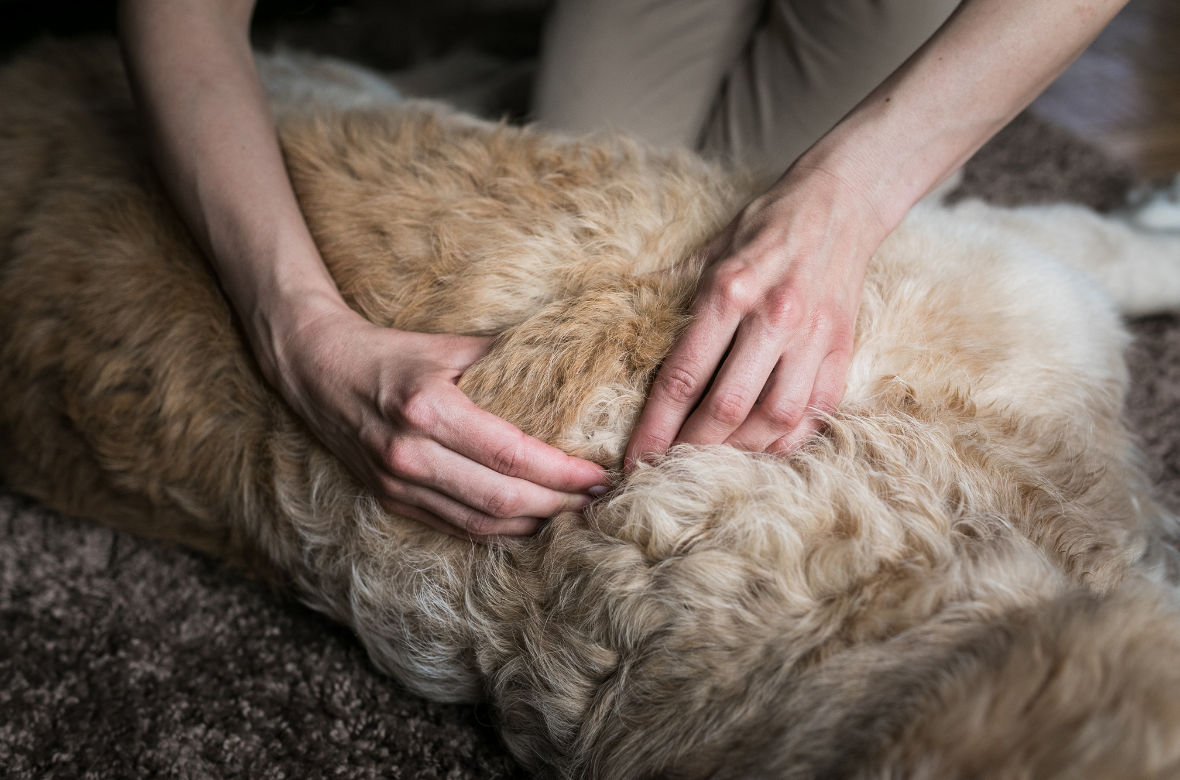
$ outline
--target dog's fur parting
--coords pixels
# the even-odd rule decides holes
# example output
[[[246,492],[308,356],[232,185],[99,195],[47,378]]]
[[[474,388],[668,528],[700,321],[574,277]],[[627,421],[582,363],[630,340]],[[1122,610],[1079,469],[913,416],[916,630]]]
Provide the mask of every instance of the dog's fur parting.
[[[1141,234],[1075,207],[997,210],[977,203],[917,209],[878,251],[866,282],[846,396],[824,433],[788,459],[689,446],[637,471],[583,516],[559,515],[534,537],[484,549],[385,513],[263,382],[214,278],[156,183],[113,47],[48,45],[9,65],[0,76],[0,454],[5,479],[52,507],[142,534],[180,541],[263,574],[354,629],[378,665],[423,695],[449,700],[492,699],[506,744],[527,767],[562,777],[1138,778],[1180,775],[1180,615],[1156,541],[1168,519],[1150,500],[1122,416],[1125,333],[1107,296],[1069,265],[1090,270],[1129,312],[1180,304],[1180,241]],[[275,98],[288,165],[315,239],[350,304],[376,323],[414,330],[501,335],[491,353],[463,376],[461,386],[481,406],[573,454],[616,467],[653,372],[682,324],[695,277],[680,262],[727,221],[747,193],[731,176],[686,154],[657,154],[625,139],[570,140],[481,122],[411,101],[343,67],[290,59],[262,61],[273,86],[320,100],[314,112]]]

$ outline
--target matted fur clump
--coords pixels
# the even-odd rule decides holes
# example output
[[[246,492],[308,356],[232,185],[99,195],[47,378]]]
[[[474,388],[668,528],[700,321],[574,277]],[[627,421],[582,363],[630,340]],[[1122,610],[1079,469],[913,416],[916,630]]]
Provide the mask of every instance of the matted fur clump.
[[[532,539],[475,547],[385,512],[263,382],[212,274],[156,184],[113,46],[43,46],[0,72],[0,466],[8,482],[54,508],[215,553],[269,578],[354,629],[376,664],[422,694],[446,700],[492,699],[506,744],[525,765],[554,777],[643,777],[1159,777],[1180,774],[1180,614],[1160,537],[1171,521],[1152,503],[1122,418],[1125,335],[1108,293],[1125,312],[1180,305],[1180,239],[1146,235],[1078,208],[919,207],[887,241],[869,267],[846,396],[824,433],[789,458],[685,446],[638,470],[583,515],[559,515]],[[380,81],[337,65],[288,58],[263,61],[295,187],[324,257],[350,303],[375,323],[416,330],[502,335],[490,354],[465,374],[460,385],[478,404],[565,451],[615,468],[654,371],[682,324],[699,270],[685,259],[727,221],[747,193],[737,179],[688,155],[658,155],[624,139],[572,140],[479,122],[431,104],[404,103]]]

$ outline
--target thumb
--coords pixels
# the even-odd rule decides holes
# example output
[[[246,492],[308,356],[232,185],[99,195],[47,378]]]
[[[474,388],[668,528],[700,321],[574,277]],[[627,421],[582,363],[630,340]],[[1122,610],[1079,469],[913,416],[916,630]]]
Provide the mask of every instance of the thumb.
[[[460,374],[480,359],[486,355],[495,341],[495,337],[450,336],[445,344],[440,344],[440,355],[445,355],[444,360],[447,366]]]

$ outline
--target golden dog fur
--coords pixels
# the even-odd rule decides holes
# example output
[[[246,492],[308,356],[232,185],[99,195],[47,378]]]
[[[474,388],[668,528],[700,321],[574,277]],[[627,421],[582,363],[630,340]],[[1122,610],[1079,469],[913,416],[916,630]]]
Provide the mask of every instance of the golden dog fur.
[[[449,700],[492,699],[506,744],[527,767],[557,777],[1149,778],[1180,775],[1180,614],[1159,540],[1172,521],[1152,503],[1122,416],[1125,335],[1109,298],[1075,269],[1089,269],[1128,311],[1180,304],[1180,241],[1140,234],[1077,208],[919,207],[882,247],[869,269],[845,399],[822,434],[789,458],[685,446],[633,474],[583,515],[559,515],[533,538],[480,548],[386,513],[263,381],[216,281],[155,181],[113,46],[48,45],[6,67],[0,80],[0,469],[11,485],[56,508],[134,532],[178,541],[250,568],[354,629],[377,665],[424,695]],[[430,104],[398,101],[332,65],[267,59],[282,137],[295,188],[323,255],[350,304],[376,323],[413,330],[501,335],[490,354],[462,376],[461,387],[480,405],[568,452],[615,468],[654,371],[682,325],[699,269],[685,259],[726,222],[748,193],[740,180],[687,154],[657,154],[621,137],[575,140],[481,122]],[[332,96],[306,111],[290,100],[292,83],[314,98],[316,77],[362,107],[344,110]]]

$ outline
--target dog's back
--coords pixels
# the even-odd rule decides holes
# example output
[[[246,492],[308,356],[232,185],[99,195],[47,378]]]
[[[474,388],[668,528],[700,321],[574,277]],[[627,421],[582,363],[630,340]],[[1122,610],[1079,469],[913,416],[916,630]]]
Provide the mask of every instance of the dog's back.
[[[352,625],[378,665],[437,699],[493,697],[513,752],[532,767],[597,776],[1160,776],[1180,760],[1180,703],[1172,660],[1180,647],[1180,621],[1170,595],[1132,569],[1155,515],[1121,417],[1124,331],[1098,291],[1031,243],[961,212],[919,211],[882,248],[869,271],[846,399],[822,436],[788,459],[721,448],[682,448],[636,472],[583,517],[562,514],[531,540],[478,549],[385,513],[263,382],[212,275],[154,182],[113,49],[46,48],[0,75],[0,178],[11,187],[0,196],[0,465],[10,483],[57,508],[223,555],[295,589],[306,602]],[[293,180],[318,244],[350,303],[378,324],[424,330],[503,334],[490,354],[463,377],[462,387],[482,406],[571,452],[615,466],[653,372],[677,332],[697,269],[684,259],[741,203],[741,184],[688,155],[657,155],[621,138],[581,143],[472,121],[426,105],[368,111],[284,113],[283,140]]]

